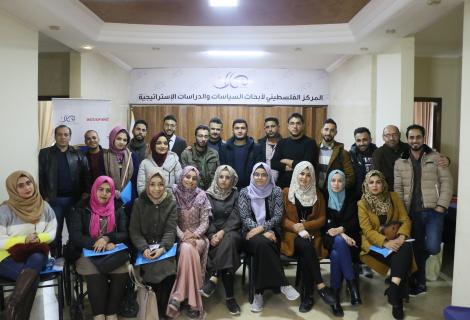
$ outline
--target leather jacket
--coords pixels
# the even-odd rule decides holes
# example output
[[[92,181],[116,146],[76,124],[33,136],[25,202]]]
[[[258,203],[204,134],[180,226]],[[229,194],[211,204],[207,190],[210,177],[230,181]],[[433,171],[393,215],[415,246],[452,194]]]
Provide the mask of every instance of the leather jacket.
[[[61,151],[56,145],[41,149],[39,153],[39,188],[42,198],[52,201],[57,197],[58,163],[57,157]],[[70,175],[72,183],[73,196],[77,201],[83,193],[90,193],[90,183],[91,181],[89,168],[87,158],[78,150],[70,146],[69,146],[66,152],[66,156],[70,172]]]

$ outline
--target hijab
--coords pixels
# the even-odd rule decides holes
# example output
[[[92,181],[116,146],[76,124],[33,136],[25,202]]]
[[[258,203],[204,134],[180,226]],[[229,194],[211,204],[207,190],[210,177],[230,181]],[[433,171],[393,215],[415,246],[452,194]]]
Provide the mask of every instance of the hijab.
[[[210,195],[214,198],[218,200],[224,201],[226,199],[231,195],[234,190],[237,190],[236,185],[238,181],[238,176],[235,170],[230,166],[226,165],[222,165],[217,168],[215,173],[214,178],[210,186],[207,190],[206,193]],[[230,181],[230,186],[226,189],[220,188],[218,184],[218,180],[222,171],[229,171]]]
[[[9,197],[9,199],[4,202],[20,219],[28,223],[35,224],[40,220],[44,212],[44,201],[40,195],[38,187],[33,178],[32,175],[25,171],[15,171],[7,177],[5,184]],[[32,182],[34,189],[32,196],[27,199],[21,198],[17,190],[17,183],[19,178],[26,177]]]
[[[162,130],[161,132],[152,137],[150,144],[151,154],[153,159],[158,166],[161,167],[165,161],[167,157],[169,149],[169,142],[168,138]],[[164,137],[165,137],[168,143],[168,149],[167,153],[163,154],[160,154],[156,152],[156,144],[158,139],[163,136]]]
[[[166,198],[168,193],[166,190],[167,186],[167,182],[165,178],[165,175],[161,168],[153,167],[148,171],[146,178],[146,184],[145,193],[148,198],[154,203],[156,204],[160,204]],[[165,190],[162,195],[159,199],[153,197],[148,191],[151,181],[151,179],[155,177],[156,176],[157,176],[161,178],[163,182],[165,189]]]
[[[127,144],[129,144],[130,140],[130,136],[126,129],[124,127],[120,126],[115,126],[111,131],[109,135],[109,150],[116,155],[116,157],[119,163],[122,163],[125,155],[126,148],[120,150],[116,148],[114,143],[116,138],[119,133],[125,133],[127,137]]]
[[[107,218],[107,233],[112,232],[115,227],[115,208],[114,204],[115,194],[115,188],[114,184],[113,179],[107,176],[99,176],[93,184],[90,195],[90,207],[91,211],[90,232],[90,236],[93,238],[97,238],[100,234],[100,218]],[[111,190],[111,196],[107,202],[103,204],[99,201],[97,194],[98,188],[105,183],[109,183]]]
[[[316,180],[314,168],[312,164],[308,161],[301,161],[295,166],[292,177],[289,189],[288,195],[288,199],[294,206],[296,197],[300,203],[304,207],[311,207],[316,203],[317,199],[316,184]],[[308,169],[312,177],[310,185],[304,187],[300,186],[298,182],[298,177],[303,170]]]
[[[384,176],[380,171],[376,170],[372,170],[366,174],[362,187],[363,193],[362,198],[369,206],[374,213],[378,215],[386,215],[391,207],[391,201],[390,194],[388,190],[388,185]],[[380,194],[374,195],[368,190],[368,185],[370,180],[372,176],[377,176],[382,181],[383,189]]]
[[[247,188],[247,192],[248,196],[251,200],[251,206],[252,210],[255,216],[259,226],[265,223],[266,214],[265,199],[270,196],[275,185],[274,179],[271,168],[267,164],[263,162],[259,162],[254,165],[250,178],[250,183]],[[254,175],[255,171],[260,167],[264,168],[264,169],[268,175],[267,183],[263,186],[257,186],[255,182]]]
[[[344,172],[340,170],[332,170],[328,176],[328,178],[327,187],[329,196],[328,201],[328,208],[334,209],[335,210],[339,212],[342,209],[346,195],[345,185],[346,181],[346,178]],[[343,188],[338,192],[334,192],[332,189],[331,184],[333,177],[337,174],[339,174],[343,183]]]
[[[195,187],[191,189],[186,188],[183,184],[183,180],[186,175],[191,171],[196,172],[197,180],[199,183],[200,175],[198,169],[193,166],[187,165],[189,166],[184,167],[180,176],[178,183],[173,185],[172,188],[173,193],[175,196],[178,205],[182,210],[187,210],[193,207],[200,209],[211,209],[210,203],[204,191],[197,186],[197,182]]]

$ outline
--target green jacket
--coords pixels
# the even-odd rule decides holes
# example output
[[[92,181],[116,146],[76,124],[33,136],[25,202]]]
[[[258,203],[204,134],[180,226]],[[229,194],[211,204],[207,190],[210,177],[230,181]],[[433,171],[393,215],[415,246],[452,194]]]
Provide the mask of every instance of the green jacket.
[[[184,150],[181,155],[181,162],[183,166],[191,165],[195,167],[199,170],[201,178],[199,181],[199,187],[204,190],[208,189],[211,184],[215,174],[216,169],[220,164],[218,152],[211,148],[207,148],[203,153],[198,152],[194,143],[192,147],[193,148]]]

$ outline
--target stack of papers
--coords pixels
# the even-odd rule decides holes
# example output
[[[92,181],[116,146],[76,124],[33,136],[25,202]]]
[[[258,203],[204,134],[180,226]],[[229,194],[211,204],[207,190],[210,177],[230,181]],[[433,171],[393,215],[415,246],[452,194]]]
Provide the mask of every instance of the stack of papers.
[[[156,259],[147,259],[143,257],[142,253],[139,253],[137,257],[134,265],[136,266],[145,264],[152,263],[169,258],[175,256],[177,251],[177,244],[175,243],[170,250],[169,250],[158,258]]]

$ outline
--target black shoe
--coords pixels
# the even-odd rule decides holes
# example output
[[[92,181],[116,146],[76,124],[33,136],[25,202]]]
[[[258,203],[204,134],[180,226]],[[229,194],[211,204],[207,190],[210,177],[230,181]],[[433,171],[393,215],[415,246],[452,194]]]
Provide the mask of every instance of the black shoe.
[[[399,320],[404,318],[403,305],[403,301],[401,296],[400,287],[394,283],[392,282],[389,288],[385,291],[384,295],[388,295],[388,301],[392,306],[392,314],[394,318]]]
[[[321,289],[318,289],[318,292],[320,296],[325,303],[329,305],[332,305],[336,303],[336,299],[332,291],[329,287],[326,286]]]
[[[312,308],[314,304],[314,300],[312,296],[309,294],[307,295],[303,294],[301,298],[301,302],[299,308],[299,312],[304,313],[309,312]]]
[[[180,309],[180,305],[181,303],[175,299],[170,299],[169,302],[168,306],[175,311],[177,311],[177,313]]]
[[[362,304],[362,301],[360,296],[358,283],[357,280],[350,280],[352,281],[347,281],[347,287],[350,294],[351,300],[351,304],[353,305]]]
[[[364,264],[363,266],[362,264],[362,275],[368,278],[373,278],[373,273],[372,269],[368,266]]]
[[[206,281],[202,288],[202,289],[199,290],[201,294],[202,295],[207,298],[208,298],[214,293],[217,284],[212,281],[208,280],[209,281]]]
[[[186,313],[189,319],[198,319],[200,315],[200,314],[199,310],[197,310],[189,308]]]
[[[413,297],[420,295],[426,294],[427,290],[427,289],[426,285],[421,284],[417,284],[409,288],[409,295]]]
[[[240,315],[241,311],[241,310],[235,299],[236,298],[230,298],[226,300],[226,304],[227,308],[229,311],[231,315]]]
[[[340,290],[342,289],[331,289],[334,290],[336,301],[336,303],[331,305],[331,309],[334,316],[338,317],[342,317],[344,316],[344,312],[340,304]]]

